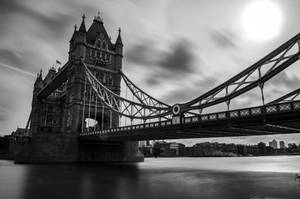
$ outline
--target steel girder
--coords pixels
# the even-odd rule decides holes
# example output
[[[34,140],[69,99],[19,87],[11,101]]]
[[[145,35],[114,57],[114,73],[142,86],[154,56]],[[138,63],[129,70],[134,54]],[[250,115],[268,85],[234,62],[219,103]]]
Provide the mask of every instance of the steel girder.
[[[285,102],[290,102],[296,100],[296,98],[300,96],[300,88],[298,89],[297,89],[283,96],[268,103],[269,104],[273,104]]]
[[[179,104],[181,114],[190,110],[201,110],[204,108],[212,106],[221,103],[226,102],[228,106],[230,104],[230,100],[256,87],[260,87],[263,95],[263,91],[264,83],[266,82],[291,65],[296,62],[299,58],[300,54],[299,50],[300,40],[300,33],[295,36],[283,44],[263,58],[254,64],[222,84],[202,95],[186,103]]]

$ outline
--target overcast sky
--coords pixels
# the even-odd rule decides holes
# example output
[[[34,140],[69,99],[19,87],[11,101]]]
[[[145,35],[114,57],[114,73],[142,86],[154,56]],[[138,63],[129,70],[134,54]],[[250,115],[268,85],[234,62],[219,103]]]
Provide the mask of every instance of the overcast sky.
[[[84,0],[1,0],[0,11],[0,114],[0,134],[9,134],[18,127],[25,127],[31,107],[32,91],[36,74],[42,68],[45,74],[58,58],[63,64],[67,61],[69,42],[74,29],[74,24],[80,25],[82,13],[86,14],[86,26],[88,27],[99,10],[107,31],[115,42],[118,27],[121,27],[124,46],[124,63],[123,70],[137,85],[145,90],[150,94],[170,104],[178,102],[185,102],[211,89],[247,67],[296,34],[300,31],[300,1],[292,0],[270,0],[279,13],[274,16],[271,22],[276,24],[276,33],[266,39],[250,37],[243,18],[248,8],[260,0],[189,0],[185,1],[177,0]],[[266,87],[267,102],[300,86],[300,70],[298,62],[268,83]],[[260,141],[267,141],[273,138],[300,142],[300,135],[281,136],[214,139],[209,140],[242,143],[256,143]],[[254,91],[233,102],[233,107],[243,107],[261,104],[259,92]],[[196,141],[186,140],[185,143],[192,143]]]

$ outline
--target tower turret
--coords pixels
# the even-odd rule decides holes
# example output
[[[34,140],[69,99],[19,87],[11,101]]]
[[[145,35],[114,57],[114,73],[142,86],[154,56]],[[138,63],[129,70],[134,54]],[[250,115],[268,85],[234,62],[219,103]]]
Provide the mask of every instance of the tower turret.
[[[76,40],[76,38],[78,33],[77,29],[77,25],[75,23],[74,27],[74,31],[72,36],[70,40],[69,51],[69,56],[70,54],[74,49]]]
[[[69,58],[70,59],[74,58],[79,59],[82,57],[85,57],[86,49],[86,40],[87,34],[85,24],[85,15],[83,15],[81,24],[79,28],[79,30],[77,30],[77,26],[75,24],[74,28],[74,32],[70,41],[70,45]]]
[[[119,28],[118,31],[118,36],[115,44],[116,48],[116,53],[120,55],[123,55],[123,45],[121,37],[121,28]]]
[[[42,72],[42,68],[38,74],[37,72],[37,77],[35,82],[34,85],[34,94],[36,90],[37,91],[40,90],[43,86],[43,81]]]
[[[122,68],[122,64],[123,52],[123,45],[121,37],[121,28],[119,28],[118,31],[118,36],[115,44],[116,60],[115,58],[116,64],[116,69],[119,70]]]

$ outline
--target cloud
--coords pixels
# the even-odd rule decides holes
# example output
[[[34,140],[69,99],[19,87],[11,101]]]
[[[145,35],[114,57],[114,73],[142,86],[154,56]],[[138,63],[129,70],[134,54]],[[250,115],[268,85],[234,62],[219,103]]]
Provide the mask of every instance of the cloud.
[[[27,75],[34,77],[35,75],[32,73],[25,70],[20,69],[10,65],[6,64],[0,62],[0,66],[1,66],[14,71],[17,72]]]
[[[151,86],[155,86],[159,84],[161,82],[157,79],[159,78],[154,77],[150,77],[146,79],[146,84]]]
[[[1,14],[9,14],[9,13],[23,10],[21,5],[20,2],[21,1],[15,0],[2,0],[1,3],[1,5],[0,10]]]
[[[235,34],[230,31],[222,31],[214,30],[210,32],[210,36],[212,40],[218,47],[225,48],[234,48],[236,47],[235,38],[236,38]]]
[[[0,122],[2,122],[7,121],[9,117],[8,116],[8,111],[5,107],[5,103],[4,105],[0,104]]]
[[[155,64],[156,56],[154,55],[158,55],[160,52],[160,51],[156,49],[150,44],[154,41],[144,40],[139,43],[133,45],[129,50],[125,51],[125,58],[130,62],[139,65],[141,65],[141,67],[147,67]]]
[[[203,76],[199,75],[201,76],[195,77],[194,76],[193,80],[186,83],[180,88],[168,93],[163,97],[163,101],[170,103],[168,104],[172,104],[180,102],[184,102],[184,103],[193,99],[203,94],[216,86],[217,82],[217,79],[213,77]]]
[[[272,79],[271,84],[272,84],[277,87],[280,86],[282,86],[289,89],[289,90],[292,89],[300,88],[300,79],[298,77],[294,76],[288,76],[287,72],[285,71],[283,71],[277,75]]]
[[[22,65],[22,62],[21,55],[15,51],[10,49],[0,49],[0,58],[1,62],[6,63],[11,65],[15,65],[18,66]]]
[[[193,45],[186,39],[182,38],[174,41],[165,49],[160,49],[154,46],[158,46],[157,41],[149,40],[141,41],[133,46],[127,51],[125,56],[128,62],[133,64],[138,65],[138,70],[148,70],[148,75],[146,76],[145,83],[149,86],[156,86],[164,82],[172,81],[176,79],[189,79],[190,75],[199,70],[199,68],[194,67],[195,57],[193,53]]]
[[[162,53],[161,57],[162,57],[157,63],[158,65],[168,71],[170,71],[173,73],[182,73],[193,72],[193,68],[192,65],[194,57],[191,49],[191,45],[187,40],[183,39],[177,41],[170,47],[170,51],[165,53]]]

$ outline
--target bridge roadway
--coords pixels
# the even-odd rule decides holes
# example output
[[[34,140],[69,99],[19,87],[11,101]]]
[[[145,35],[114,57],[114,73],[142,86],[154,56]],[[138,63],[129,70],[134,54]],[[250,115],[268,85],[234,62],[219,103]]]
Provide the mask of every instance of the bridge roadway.
[[[180,116],[174,116],[172,120],[134,125],[121,127],[98,131],[81,133],[79,137],[80,141],[128,141],[147,140],[170,139],[198,138],[219,137],[247,136],[258,135],[285,134],[296,133],[300,133],[300,101],[292,101],[283,103],[260,106],[222,112],[206,114],[190,117],[184,117],[180,119]]]

